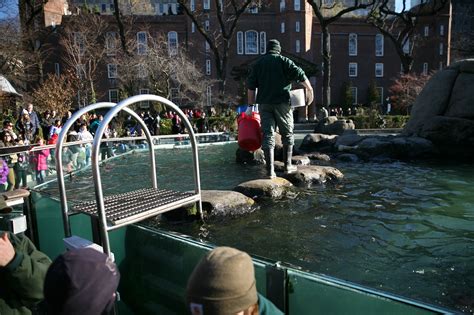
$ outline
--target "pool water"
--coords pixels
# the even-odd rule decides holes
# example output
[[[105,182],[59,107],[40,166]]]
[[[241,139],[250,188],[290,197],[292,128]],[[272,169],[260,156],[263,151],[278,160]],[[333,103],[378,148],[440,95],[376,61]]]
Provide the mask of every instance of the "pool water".
[[[287,199],[271,202],[260,202],[255,211],[239,217],[209,220],[203,229],[199,223],[172,224],[162,221],[158,223],[160,227],[191,235],[218,245],[234,246],[253,254],[289,263],[310,271],[329,275],[371,287],[470,313],[474,312],[474,196],[474,165],[419,163],[339,163],[333,164],[344,173],[345,177],[341,183],[299,189]],[[241,182],[261,177],[264,167],[235,164],[236,144],[200,148],[201,188],[230,190]],[[118,193],[149,186],[149,167],[147,155],[137,153],[108,162],[102,168],[103,182],[107,193]],[[190,149],[156,150],[158,186],[169,189],[186,190],[194,189]],[[68,180],[67,185],[82,193],[74,193],[75,200],[94,199],[90,171]]]

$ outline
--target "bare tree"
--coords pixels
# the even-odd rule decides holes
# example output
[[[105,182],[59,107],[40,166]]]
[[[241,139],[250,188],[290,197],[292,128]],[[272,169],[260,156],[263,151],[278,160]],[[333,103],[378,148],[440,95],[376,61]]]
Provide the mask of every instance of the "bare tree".
[[[106,54],[106,47],[103,35],[108,28],[108,24],[103,17],[89,13],[81,13],[80,16],[74,16],[65,22],[65,26],[61,33],[60,43],[64,51],[63,60],[68,67],[74,71],[80,79],[79,90],[82,97],[85,103],[93,103],[97,100],[96,89],[96,84],[99,77],[99,67],[103,64]]]
[[[401,6],[401,10],[394,10],[390,5],[388,0],[378,0],[379,4],[373,8],[372,12],[368,16],[368,22],[375,27],[394,44],[395,49],[400,58],[403,69],[403,73],[407,74],[411,72],[414,60],[413,54],[416,44],[420,42],[420,38],[417,29],[420,18],[435,15],[445,8],[450,0],[435,0],[423,2],[411,9],[407,0],[402,0]]]
[[[74,99],[76,93],[77,77],[73,74],[69,72],[58,76],[54,74],[49,74],[43,84],[40,85],[34,90],[32,95],[36,105],[41,111],[50,110],[50,111],[54,110],[61,115],[66,113],[72,107]]]
[[[342,5],[340,1],[310,0],[306,1],[313,7],[313,11],[320,24],[322,40],[323,68],[323,106],[329,106],[331,102],[330,82],[331,80],[331,51],[330,38],[329,25],[345,15],[355,11],[370,8],[376,3],[376,0],[359,0],[345,1],[345,5]]]
[[[219,89],[221,94],[225,94],[229,50],[239,21],[242,16],[251,5],[260,6],[255,0],[215,0],[215,4],[216,10],[209,11],[209,13],[205,12],[202,7],[198,6],[191,8],[189,0],[178,0],[178,2],[183,9],[186,15],[191,19],[199,33],[203,36],[212,52],[216,69],[217,77],[219,81]],[[207,24],[213,16],[218,25],[217,28],[211,27]]]

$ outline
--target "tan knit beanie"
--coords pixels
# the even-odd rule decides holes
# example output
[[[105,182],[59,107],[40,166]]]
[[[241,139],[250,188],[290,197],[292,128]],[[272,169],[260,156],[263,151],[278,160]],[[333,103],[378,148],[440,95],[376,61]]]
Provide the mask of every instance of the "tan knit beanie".
[[[246,253],[230,247],[218,247],[205,255],[205,256],[195,268],[188,281],[186,293],[186,302],[191,314],[214,315],[218,315],[235,314],[257,303],[258,299],[255,280],[254,267],[250,256]]]

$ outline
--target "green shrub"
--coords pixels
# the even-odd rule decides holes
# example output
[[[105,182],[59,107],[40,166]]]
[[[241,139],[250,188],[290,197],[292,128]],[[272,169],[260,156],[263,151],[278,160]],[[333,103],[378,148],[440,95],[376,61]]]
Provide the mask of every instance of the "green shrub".
[[[398,115],[370,115],[364,114],[346,117],[354,122],[356,129],[365,129],[388,128],[403,128],[408,120],[410,116]]]
[[[160,134],[163,135],[167,135],[172,134],[172,123],[171,119],[162,118],[160,122]]]

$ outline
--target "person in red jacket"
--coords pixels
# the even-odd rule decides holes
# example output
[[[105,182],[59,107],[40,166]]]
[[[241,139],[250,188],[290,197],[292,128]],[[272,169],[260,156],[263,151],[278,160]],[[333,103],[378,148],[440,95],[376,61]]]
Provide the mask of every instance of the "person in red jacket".
[[[44,182],[46,176],[46,172],[48,169],[48,162],[47,160],[50,154],[50,150],[48,149],[42,149],[44,150],[35,151],[33,155],[33,165],[35,173],[35,176],[37,184],[40,184]],[[45,144],[43,139],[39,136],[35,139],[35,143],[38,143],[39,146],[43,146]]]

